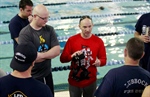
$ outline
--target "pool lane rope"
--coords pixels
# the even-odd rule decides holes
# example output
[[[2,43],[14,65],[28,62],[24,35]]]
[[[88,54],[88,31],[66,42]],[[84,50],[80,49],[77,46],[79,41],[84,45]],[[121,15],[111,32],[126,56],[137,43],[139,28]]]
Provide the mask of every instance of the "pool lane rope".
[[[135,31],[133,30],[129,30],[131,31],[122,32],[118,32],[106,33],[102,33],[94,34],[99,37],[102,36],[109,36],[113,35],[126,34],[134,34]],[[57,38],[59,42],[66,42],[66,40],[71,36],[58,36]],[[0,41],[0,45],[2,45],[13,44],[13,40],[8,40],[4,41]]]
[[[120,16],[133,15],[141,15],[142,14],[149,13],[149,11],[142,11],[140,12],[133,12],[129,13],[129,12],[122,13],[118,13],[106,14],[101,14],[89,15],[90,17],[95,18],[99,18],[106,17],[104,18],[109,17]],[[53,17],[49,18],[49,21],[59,20],[70,19],[77,19],[82,17],[84,15],[79,15],[81,16],[73,16],[59,17]],[[7,24],[11,21],[0,21],[0,25],[3,24]]]
[[[63,71],[70,70],[70,65],[66,66],[62,66],[54,67],[50,70],[53,72]],[[124,64],[124,60],[115,60],[111,61],[108,61],[105,66],[110,66],[119,65],[123,65]],[[12,72],[6,71],[6,74],[10,74]],[[99,72],[96,74],[101,74]]]
[[[46,3],[42,5],[49,6],[55,6],[59,5],[57,6],[61,5],[72,4],[70,5],[75,4],[80,4],[93,3],[100,3],[113,2],[122,2],[135,1],[145,1],[145,0],[108,0],[98,1],[88,0],[85,0],[81,1],[77,1],[69,2],[55,3]],[[4,6],[0,6],[0,8],[5,8],[18,7],[18,5],[8,5]],[[150,1],[150,0],[146,0],[147,1]]]
[[[111,61],[108,61],[106,64],[106,66],[119,65],[120,65],[124,64],[124,60],[115,60]],[[52,68],[52,72],[57,71],[70,70],[70,65],[66,66],[61,66]]]

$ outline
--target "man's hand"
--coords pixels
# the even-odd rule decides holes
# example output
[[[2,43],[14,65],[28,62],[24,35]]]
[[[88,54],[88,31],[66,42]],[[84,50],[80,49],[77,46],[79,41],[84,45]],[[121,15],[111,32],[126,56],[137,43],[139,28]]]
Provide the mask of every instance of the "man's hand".
[[[150,42],[150,36],[146,35],[142,35],[139,37],[143,42],[147,43]]]
[[[91,65],[95,65],[96,67],[100,66],[101,62],[99,59],[96,59],[94,63]]]

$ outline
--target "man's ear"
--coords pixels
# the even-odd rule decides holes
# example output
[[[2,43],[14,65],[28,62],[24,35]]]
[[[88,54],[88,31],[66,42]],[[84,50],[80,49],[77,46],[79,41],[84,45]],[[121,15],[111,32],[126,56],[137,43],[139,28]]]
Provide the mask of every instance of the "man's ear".
[[[21,13],[23,10],[22,8],[19,9]]]
[[[145,54],[145,53],[144,51],[141,57],[142,58]]]
[[[34,66],[35,62],[34,60],[32,63],[32,66]]]
[[[78,26],[80,29],[80,24]]]

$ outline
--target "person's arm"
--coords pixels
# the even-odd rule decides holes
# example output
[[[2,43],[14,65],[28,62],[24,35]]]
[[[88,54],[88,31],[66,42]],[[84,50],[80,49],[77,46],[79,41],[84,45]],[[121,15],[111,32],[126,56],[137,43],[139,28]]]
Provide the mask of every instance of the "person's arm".
[[[141,36],[139,32],[135,31],[134,36],[138,38],[142,37]]]
[[[37,62],[41,61],[39,60],[43,60],[43,61],[47,59],[52,59],[59,55],[60,53],[60,47],[59,42],[57,38],[56,33],[53,27],[51,27],[47,25],[46,27],[47,29],[50,33],[50,40],[51,44],[50,42],[51,46],[51,47],[48,51],[39,53],[38,54],[36,61]]]
[[[69,62],[72,60],[73,55],[71,53],[71,46],[70,39],[68,39],[68,40],[65,45],[65,46],[60,57],[60,62],[64,63]]]
[[[14,38],[17,43],[18,43],[18,37],[17,37],[15,38]]]
[[[150,37],[147,35],[145,35],[141,34],[140,36],[140,33],[136,31],[134,34],[134,36],[140,39],[144,42],[146,43],[150,42]]]
[[[9,25],[9,29],[11,36],[12,40],[13,38],[18,44],[18,39],[19,33],[21,29],[20,30],[21,26],[16,23],[12,24],[14,23],[10,23]]]
[[[25,19],[21,20],[20,18],[17,14],[13,19],[12,18],[8,26],[11,36],[12,39],[18,43],[18,40],[19,34],[23,27],[24,27],[29,23],[26,21],[23,20]]]
[[[42,51],[42,53],[38,52],[38,55],[35,62],[41,62],[47,59],[52,59],[59,55],[60,53],[60,47],[61,46],[57,45],[51,48],[51,49],[46,52],[43,53]]]
[[[106,60],[107,60],[105,47],[104,44],[104,43],[101,39],[100,43],[99,52],[97,57],[98,57],[92,65],[98,66],[102,66],[106,65]]]
[[[142,94],[142,97],[150,97],[150,85],[148,86],[144,89],[144,90]]]

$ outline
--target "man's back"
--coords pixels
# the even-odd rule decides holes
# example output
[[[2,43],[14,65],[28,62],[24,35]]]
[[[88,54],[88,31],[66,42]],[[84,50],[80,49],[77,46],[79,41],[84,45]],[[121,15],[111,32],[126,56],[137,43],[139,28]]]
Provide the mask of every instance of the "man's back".
[[[146,85],[150,84],[150,73],[141,68],[142,67],[136,66],[132,66],[124,65],[126,66],[122,66],[118,68],[113,69],[108,72],[104,78],[104,80],[98,89],[96,93],[97,96],[95,97],[141,97],[141,95]]]
[[[15,77],[10,74],[11,75],[8,75],[4,77],[0,78],[0,97],[8,97],[6,96],[13,97],[27,97],[25,96],[30,97],[53,97],[51,92],[48,86],[36,80],[31,77],[27,78],[19,78]]]

